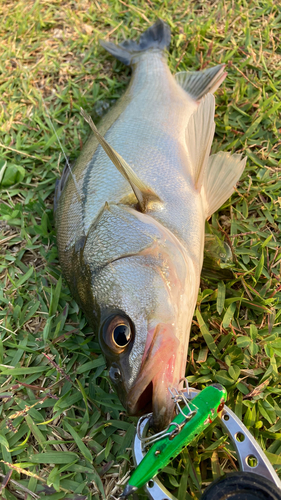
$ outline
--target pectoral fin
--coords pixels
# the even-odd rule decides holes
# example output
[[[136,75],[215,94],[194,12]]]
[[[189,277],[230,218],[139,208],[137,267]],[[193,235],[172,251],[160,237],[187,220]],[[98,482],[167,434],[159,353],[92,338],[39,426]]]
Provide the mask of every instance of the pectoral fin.
[[[234,190],[234,186],[238,181],[244,169],[246,162],[246,158],[242,159],[240,155],[221,152],[215,155],[209,156],[215,128],[214,118],[215,104],[213,95],[208,94],[200,104],[197,110],[190,118],[186,131],[186,140],[191,170],[195,186],[201,193],[204,202],[206,218],[211,215],[230,197]]]
[[[108,143],[104,138],[99,132],[93,122],[90,116],[81,108],[81,114],[90,126],[97,139],[104,150],[112,162],[123,176],[130,184],[135,194],[140,206],[142,212],[145,212],[147,205],[149,201],[161,201],[157,194],[138,177],[132,169],[127,163]]]

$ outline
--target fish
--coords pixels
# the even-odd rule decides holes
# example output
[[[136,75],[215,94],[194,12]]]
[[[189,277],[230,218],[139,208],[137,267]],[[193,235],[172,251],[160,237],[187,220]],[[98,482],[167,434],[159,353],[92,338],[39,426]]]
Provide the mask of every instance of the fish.
[[[128,89],[102,119],[97,129],[89,115],[81,112],[93,130],[73,167],[66,166],[56,187],[55,200],[55,215],[59,258],[63,274],[73,296],[84,313],[98,339],[109,370],[109,378],[128,414],[137,416],[152,410],[154,429],[162,429],[173,419],[174,405],[169,392],[170,387],[180,388],[186,367],[190,330],[198,293],[203,259],[205,222],[232,194],[245,166],[246,160],[241,155],[222,152],[210,155],[215,128],[215,92],[226,76],[224,64],[199,71],[184,71],[172,76],[167,63],[167,51],[171,39],[170,27],[159,19],[141,35],[139,42],[127,40],[118,45],[107,41],[101,41],[101,46],[117,59],[132,68],[132,75]]]

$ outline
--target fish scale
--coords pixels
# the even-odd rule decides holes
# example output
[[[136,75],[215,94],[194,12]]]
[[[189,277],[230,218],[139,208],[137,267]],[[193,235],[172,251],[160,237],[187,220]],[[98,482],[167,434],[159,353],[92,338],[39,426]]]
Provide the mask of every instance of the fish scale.
[[[203,256],[205,220],[230,197],[245,165],[240,156],[221,153],[209,157],[214,131],[214,92],[225,77],[224,66],[220,65],[200,72],[183,72],[173,76],[168,68],[165,50],[170,40],[169,26],[159,20],[141,36],[139,44],[129,40],[117,46],[109,42],[101,42],[104,48],[133,69],[130,85],[124,95],[101,121],[98,130],[83,109],[82,114],[92,128],[92,132],[69,176],[65,173],[57,187],[55,212],[60,263],[71,291],[97,335],[108,364],[111,381],[129,414],[139,414],[149,408],[153,410],[155,428],[163,428],[172,418],[173,410],[168,391],[168,386],[177,387],[185,372],[190,329],[198,292]]]
[[[105,140],[123,156],[137,174],[155,190],[166,204],[161,211],[150,209],[149,213],[163,224],[163,219],[167,227],[188,243],[191,232],[192,221],[200,209],[200,198],[193,209],[190,204],[197,197],[186,174],[187,170],[183,167],[187,157],[186,148],[183,144],[183,135],[188,119],[188,100],[185,93],[176,107],[169,97],[173,90],[167,91],[166,100],[162,97],[154,114],[151,106],[159,92],[159,83],[153,80],[153,89],[149,86],[145,96],[146,104],[142,105],[143,97],[137,94],[135,98],[105,135]],[[104,152],[99,146],[85,173],[83,188],[85,193],[84,212],[84,222],[86,231],[97,215],[102,205],[106,202],[120,202],[131,193],[130,186],[112,164]],[[175,125],[182,120],[182,124],[177,137]],[[89,191],[97,196],[88,196]],[[175,197],[175,191],[182,196]],[[158,59],[162,60],[161,54],[158,54]],[[172,80],[173,86],[177,86],[176,82]],[[149,112],[151,119],[146,118]],[[157,56],[154,53],[153,62]],[[134,91],[138,92],[138,85]]]

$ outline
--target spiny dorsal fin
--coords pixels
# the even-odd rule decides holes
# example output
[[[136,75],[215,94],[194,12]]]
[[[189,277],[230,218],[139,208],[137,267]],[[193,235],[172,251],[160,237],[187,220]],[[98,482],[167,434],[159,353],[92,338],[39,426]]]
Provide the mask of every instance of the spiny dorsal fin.
[[[141,211],[145,212],[147,205],[149,201],[161,201],[155,192],[138,178],[138,177],[132,169],[127,163],[108,143],[99,132],[93,122],[90,116],[81,108],[81,114],[85,120],[90,126],[92,130],[98,141],[110,159],[119,171],[123,176],[130,184],[136,196],[140,206]]]
[[[174,76],[177,82],[190,96],[196,100],[200,100],[205,95],[208,93],[214,93],[221,84],[225,78],[227,74],[224,70],[225,66],[226,65],[222,64],[205,70],[192,72],[188,71],[179,72]]]
[[[58,204],[59,199],[67,178],[69,174],[71,175],[76,191],[77,198],[80,204],[83,198],[83,194],[80,189],[77,182],[75,175],[72,170],[69,160],[64,150],[52,120],[48,109],[41,94],[39,89],[36,84],[36,86],[40,96],[48,118],[49,123],[56,137],[58,143],[62,151],[66,164],[62,173],[61,179],[57,179],[56,184],[54,202],[54,211],[56,211]]]
[[[192,174],[195,185],[199,190],[201,189],[204,172],[208,159],[214,134],[215,128],[214,116],[215,104],[214,96],[212,94],[208,94],[201,102],[196,110],[190,118],[186,130],[185,137],[191,165]]]

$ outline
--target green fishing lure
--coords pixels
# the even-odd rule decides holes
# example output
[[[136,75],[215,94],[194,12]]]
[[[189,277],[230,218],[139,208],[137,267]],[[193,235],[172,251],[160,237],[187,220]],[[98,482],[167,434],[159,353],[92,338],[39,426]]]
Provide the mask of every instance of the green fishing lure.
[[[193,439],[203,432],[206,427],[211,424],[223,407],[227,397],[227,393],[225,388],[219,384],[215,384],[207,387],[198,394],[192,401],[188,401],[183,393],[176,392],[172,393],[172,397],[177,407],[178,413],[167,429],[153,436],[142,439],[144,447],[151,446],[141,462],[131,476],[123,492],[122,497],[126,497],[144,485],[157,474],[187,446],[193,441]],[[179,403],[185,403],[182,409]],[[139,425],[142,423],[140,419]]]

